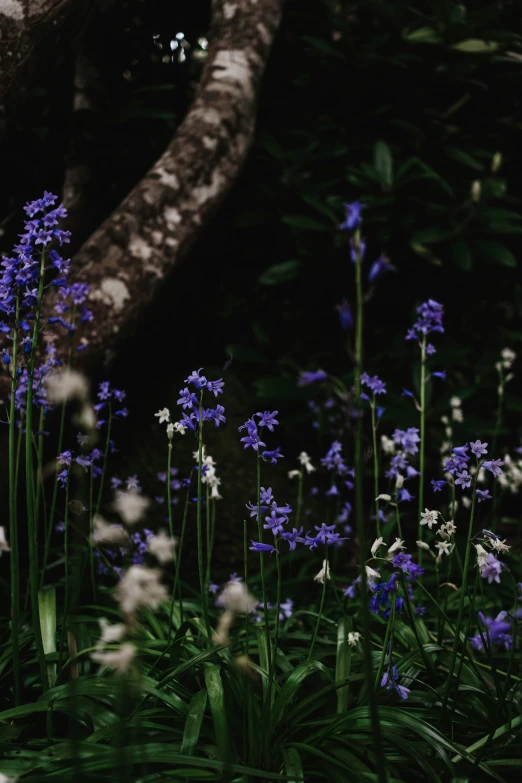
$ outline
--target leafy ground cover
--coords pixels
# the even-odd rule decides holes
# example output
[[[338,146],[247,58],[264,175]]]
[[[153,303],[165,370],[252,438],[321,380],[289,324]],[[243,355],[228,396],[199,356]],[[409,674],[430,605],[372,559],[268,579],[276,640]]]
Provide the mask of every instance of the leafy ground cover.
[[[9,431],[9,525],[1,528],[3,602],[0,665],[0,780],[57,780],[402,781],[512,780],[520,769],[520,596],[520,509],[511,502],[522,485],[521,446],[516,442],[501,443],[504,398],[517,358],[507,345],[491,370],[498,382],[489,436],[466,426],[466,402],[455,394],[427,434],[426,416],[447,376],[436,355],[446,340],[444,304],[430,299],[417,305],[414,322],[404,336],[417,371],[415,389],[394,389],[394,377],[380,379],[364,349],[364,309],[373,286],[385,285],[391,262],[367,257],[361,229],[366,207],[358,202],[347,204],[342,229],[354,282],[354,305],[339,312],[347,344],[346,365],[337,376],[318,367],[302,370],[295,383],[309,393],[310,453],[282,454],[278,438],[285,424],[276,410],[253,412],[237,434],[237,459],[250,464],[257,488],[230,532],[244,551],[225,583],[215,584],[212,573],[221,494],[227,488],[217,440],[210,455],[207,435],[227,427],[226,381],[189,369],[176,406],[150,412],[165,459],[158,490],[142,488],[139,476],[119,477],[116,472],[118,431],[133,421],[122,391],[104,380],[93,395],[85,378],[73,370],[75,352],[82,348],[81,324],[90,318],[87,288],[69,280],[65,250],[70,235],[59,228],[65,212],[51,193],[27,205],[25,229],[11,257],[3,259],[0,298],[3,367],[12,384],[4,418]],[[410,407],[410,426],[402,429],[387,425],[386,400],[394,394]],[[57,328],[69,334],[69,356],[57,357],[51,336]],[[55,316],[45,323],[40,317],[42,299],[57,293]],[[184,476],[176,467],[177,456],[187,450],[193,454],[192,469]],[[273,496],[279,473],[288,474],[287,494]],[[197,569],[187,568],[188,546],[197,552]],[[48,421],[55,425],[55,449],[47,430]]]

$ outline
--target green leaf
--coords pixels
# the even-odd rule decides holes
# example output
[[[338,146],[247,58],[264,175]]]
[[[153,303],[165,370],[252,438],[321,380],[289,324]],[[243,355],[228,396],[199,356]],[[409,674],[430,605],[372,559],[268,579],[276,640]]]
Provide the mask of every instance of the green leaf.
[[[352,648],[347,644],[347,637],[351,624],[347,617],[342,617],[339,622],[338,626],[337,641],[337,649],[335,675],[335,684],[346,681],[350,676]],[[349,685],[347,684],[337,689],[337,713],[342,713],[346,711],[348,703],[349,691]]]
[[[484,172],[484,165],[479,162],[465,151],[458,148],[450,147],[446,147],[446,152],[450,158],[468,167],[480,172]]]
[[[328,226],[318,221],[303,215],[287,215],[282,218],[282,223],[290,226],[296,228],[307,230],[324,231],[331,230],[331,226]]]
[[[449,253],[451,259],[456,266],[463,271],[469,271],[472,267],[472,257],[469,245],[463,241],[459,241],[454,243],[450,246]]]
[[[288,260],[288,261],[273,265],[263,272],[261,276],[258,278],[258,282],[263,285],[276,285],[291,280],[295,279],[298,275],[300,267],[300,262],[296,260]]]
[[[225,703],[224,693],[220,670],[220,665],[216,664],[209,667],[204,670],[205,681],[211,713],[212,715],[216,742],[221,760],[224,761],[229,757],[229,747],[228,724]]]
[[[196,747],[198,741],[207,701],[207,693],[206,689],[202,689],[191,698],[189,708],[184,730],[183,739],[180,751],[183,754],[192,755]]]
[[[513,268],[518,266],[517,260],[508,248],[504,245],[502,243],[491,240],[481,240],[476,243],[474,247],[477,254],[486,260],[491,261],[504,266]]]
[[[414,232],[411,239],[412,243],[416,244],[427,245],[443,241],[449,237],[451,232],[438,226],[433,226],[420,229]]]
[[[485,41],[481,39],[466,39],[452,46],[453,49],[464,53],[485,54],[489,54],[498,50],[499,46],[498,44],[492,41]]]
[[[424,26],[412,31],[406,31],[402,34],[404,39],[411,43],[441,43],[441,37],[432,27]]]
[[[300,665],[295,669],[281,689],[276,699],[270,715],[270,726],[269,737],[272,736],[279,722],[281,721],[286,710],[290,705],[298,690],[305,679],[311,675],[319,672],[332,681],[331,672],[320,661],[311,661]]]
[[[56,589],[52,587],[44,591],[40,590],[38,593],[38,603],[44,653],[46,655],[56,652]],[[49,687],[52,687],[56,676],[56,664],[47,664],[47,670],[49,683]]]
[[[413,242],[409,244],[410,246],[414,253],[415,253],[430,263],[436,266],[441,266],[442,262],[435,254],[422,244]]]
[[[374,168],[379,174],[384,185],[391,186],[393,181],[393,158],[389,146],[383,141],[377,141],[374,148]]]
[[[284,761],[284,767],[287,778],[287,783],[304,783],[304,777],[300,757],[296,748],[291,747],[282,749]]]

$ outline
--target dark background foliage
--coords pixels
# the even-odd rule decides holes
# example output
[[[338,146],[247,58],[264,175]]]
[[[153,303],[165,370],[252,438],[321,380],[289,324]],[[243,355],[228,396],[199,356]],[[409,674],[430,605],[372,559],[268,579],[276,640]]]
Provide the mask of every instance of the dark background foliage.
[[[417,2],[288,0],[261,93],[256,141],[243,172],[227,202],[189,258],[175,272],[130,339],[121,345],[112,376],[128,389],[134,424],[128,431],[128,446],[149,438],[151,410],[172,402],[185,372],[200,365],[228,366],[244,410],[278,406],[286,423],[289,454],[310,445],[309,394],[295,387],[298,370],[321,368],[350,380],[351,360],[336,308],[344,297],[353,304],[354,286],[346,235],[336,230],[343,217],[343,202],[360,198],[366,205],[363,231],[368,243],[366,268],[383,251],[396,268],[366,290],[365,368],[387,380],[389,391],[384,428],[415,425],[415,412],[400,391],[418,384],[413,346],[403,340],[417,303],[431,296],[446,305],[446,330],[433,366],[448,371],[448,380],[434,387],[431,422],[436,423],[456,390],[465,399],[466,431],[480,438],[492,435],[497,382],[493,364],[506,344],[517,350],[522,338],[522,284],[518,263],[522,225],[520,102],[522,82],[522,37],[517,2]],[[18,229],[21,205],[45,188],[60,191],[67,165],[80,160],[91,171],[85,208],[76,231],[74,250],[118,203],[161,152],[191,102],[204,60],[210,3],[130,0],[121,4],[93,4],[58,34],[48,57],[35,68],[26,92],[17,97],[1,162],[4,176],[0,196],[4,234],[1,247],[6,252]],[[72,112],[74,59],[78,50],[90,58],[97,72],[90,85],[93,109]],[[516,378],[506,398],[505,445],[518,445],[522,404]],[[502,166],[494,171],[494,154],[502,155]],[[472,188],[481,188],[478,200],[472,198]]]

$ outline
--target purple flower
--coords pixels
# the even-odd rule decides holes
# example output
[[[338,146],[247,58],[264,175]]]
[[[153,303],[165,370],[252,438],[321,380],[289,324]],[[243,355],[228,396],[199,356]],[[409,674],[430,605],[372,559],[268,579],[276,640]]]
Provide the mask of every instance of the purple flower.
[[[202,369],[200,367],[198,371],[194,371],[189,375],[187,379],[184,380],[185,383],[192,383],[199,391],[207,385],[207,380],[205,376],[200,375]]]
[[[487,500],[492,499],[492,497],[488,490],[483,490],[477,489],[476,492],[477,499],[479,503]]]
[[[251,542],[252,546],[249,547],[250,550],[258,552],[270,552],[277,551],[273,545],[256,542],[252,539]]]
[[[207,382],[206,386],[207,390],[213,393],[217,399],[218,394],[222,394],[223,392],[224,383],[221,378],[216,381]]]
[[[338,311],[341,328],[346,331],[353,329],[353,317],[352,312],[347,300],[343,299],[340,304],[337,305],[335,309]]]
[[[396,429],[392,435],[395,445],[400,446],[405,453],[413,455],[417,453],[418,449],[417,445],[420,441],[419,432],[418,428],[412,427],[405,430]]]
[[[372,265],[369,272],[368,277],[368,282],[372,283],[380,276],[388,271],[395,271],[395,267],[392,265],[387,257],[382,254]]]
[[[433,372],[431,373],[433,377],[436,377],[441,379],[444,380],[446,379],[446,370],[441,370],[443,371],[439,371]]]
[[[264,461],[268,461],[272,464],[277,464],[277,459],[282,459],[285,457],[280,452],[280,447],[275,448],[277,449],[271,450],[266,450],[262,452],[261,456]]]
[[[502,568],[502,564],[493,553],[488,553],[484,559],[482,565],[480,565],[480,574],[483,579],[488,579],[488,583],[490,584],[494,581],[500,584],[500,575]]]
[[[339,229],[352,231],[360,225],[361,221],[361,212],[365,205],[358,201],[355,201],[351,203],[343,203],[346,210],[346,217],[342,224],[340,224]]]
[[[260,487],[260,500],[262,504],[269,504],[273,502],[273,497],[272,488],[266,488]]]
[[[321,370],[318,370],[314,372],[301,372],[298,379],[298,386],[301,387],[307,386],[315,383],[319,383],[327,379],[328,377],[327,373]]]
[[[367,386],[374,395],[382,394],[386,394],[386,390],[385,385],[377,376],[370,377],[365,371],[361,376],[361,384]]]
[[[455,485],[461,485],[463,489],[470,487],[472,482],[472,477],[466,469],[461,472],[457,473],[457,477],[455,481]]]
[[[411,495],[409,491],[405,488],[401,488],[398,492],[398,502],[410,502],[416,497],[412,495]]]
[[[426,345],[426,355],[430,356],[435,354],[436,352],[436,350],[434,346],[430,343]]]
[[[458,447],[456,447],[452,448],[452,452],[459,457],[464,458],[462,459],[468,460],[469,458],[467,452],[468,448],[468,444]]]
[[[486,461],[482,463],[482,466],[489,471],[496,477],[502,474],[502,470],[500,468],[505,462],[499,459],[495,459],[497,460]]]
[[[431,482],[432,488],[434,492],[438,492],[443,490],[443,489],[446,485],[447,482],[444,480],[436,480],[432,479]]]
[[[488,443],[482,443],[479,439],[474,442],[470,443],[472,453],[477,457],[480,458],[482,455],[487,453],[487,449]]]
[[[226,417],[224,416],[225,408],[221,405],[217,404],[216,409],[206,409],[204,415],[204,420],[214,421],[216,427],[218,427],[221,422],[226,422]]]
[[[270,516],[265,518],[266,524],[263,525],[264,529],[271,529],[274,535],[281,535],[284,531],[283,525],[288,521],[288,517],[284,515],[279,517],[277,514],[277,510],[273,508]]]
[[[296,549],[296,544],[303,542],[302,533],[303,535],[303,526],[298,530],[294,527],[292,531],[293,532],[285,531],[281,533],[281,537],[288,542],[289,546],[289,550],[292,551]]]
[[[193,409],[194,405],[198,406],[199,402],[195,394],[186,387],[179,392],[180,396],[176,404],[180,405],[185,409]]]
[[[443,313],[444,309],[442,305],[431,299],[429,299],[417,308],[418,319],[413,325],[412,329],[407,332],[406,339],[408,340],[415,339],[419,340],[422,335],[424,337],[433,332],[445,332],[442,323]]]
[[[272,433],[274,430],[274,426],[276,426],[280,423],[274,418],[278,413],[278,411],[269,412],[268,410],[264,412],[259,412],[253,415],[259,417],[258,426],[261,427],[267,427]]]

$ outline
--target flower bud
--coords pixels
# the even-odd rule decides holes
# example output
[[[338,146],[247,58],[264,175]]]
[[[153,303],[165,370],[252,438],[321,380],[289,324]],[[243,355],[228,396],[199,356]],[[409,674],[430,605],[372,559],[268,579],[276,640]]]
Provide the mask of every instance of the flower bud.
[[[502,160],[502,155],[500,152],[496,152],[493,157],[491,165],[491,173],[494,174],[498,172],[501,167],[503,161]]]
[[[479,180],[475,180],[472,184],[470,194],[471,192],[471,198],[473,202],[479,202],[481,197],[481,183]]]

